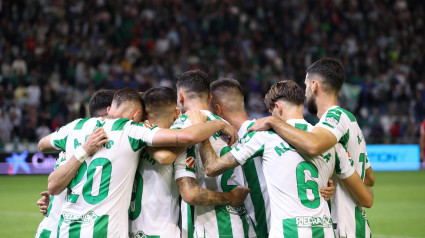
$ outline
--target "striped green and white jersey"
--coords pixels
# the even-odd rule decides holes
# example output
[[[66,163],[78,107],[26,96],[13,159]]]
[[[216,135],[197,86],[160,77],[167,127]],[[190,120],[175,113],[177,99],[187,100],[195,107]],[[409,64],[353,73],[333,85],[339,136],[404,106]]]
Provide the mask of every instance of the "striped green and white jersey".
[[[172,164],[168,165],[160,165],[157,161],[150,157],[146,150],[142,150],[139,163],[135,178],[129,215],[130,223],[130,237],[144,237],[144,235],[150,237],[173,237],[180,238],[179,219],[179,206],[178,202],[179,192],[177,185],[174,179],[174,169]]]
[[[242,166],[245,178],[246,187],[250,188],[251,192],[247,197],[245,201],[245,206],[247,210],[249,216],[252,221],[254,228],[256,234],[258,238],[264,237],[268,237],[268,233],[270,228],[270,202],[267,190],[267,186],[263,170],[262,162],[260,156],[258,156],[249,160]],[[247,133],[248,128],[254,124],[255,120],[248,120],[243,123],[238,132],[239,142]]]
[[[45,217],[40,224],[37,230],[35,237],[38,238],[52,238],[57,236],[57,232],[58,224],[61,214],[62,210],[62,205],[66,202],[67,189],[55,196],[51,195],[48,209]],[[66,153],[62,151],[59,155],[56,161],[55,165],[55,169],[64,163],[66,159]]]
[[[328,180],[332,175],[335,168],[335,158],[339,155],[332,149],[319,157],[311,158],[308,162],[300,155],[285,141],[273,131],[267,131],[263,132],[250,132],[240,141],[242,142],[230,151],[242,166],[248,160],[260,155],[263,163],[263,168],[270,200],[271,214],[271,223],[269,237],[314,237],[318,236],[327,237],[334,237],[332,221],[327,203],[319,194],[320,189],[327,186]],[[347,156],[341,162],[339,167],[342,168],[340,177],[348,177],[354,172],[349,161]],[[291,120],[287,123],[304,128],[306,131],[309,125],[303,120]]]
[[[255,236],[252,224],[248,218],[246,209],[244,205],[238,207],[226,206],[195,206],[194,217],[194,221],[191,221],[189,211],[187,204],[183,203],[182,208],[183,225],[188,225],[189,227],[182,226],[182,237],[219,237],[240,237]],[[199,145],[188,146],[186,151],[179,155],[174,164],[175,168],[175,179],[183,177],[189,177],[196,178],[200,186],[213,191],[220,192],[228,192],[239,186],[244,186],[244,180],[242,168],[239,166],[216,177],[210,177],[206,175],[200,157]],[[230,149],[221,137],[222,133],[217,133],[209,138],[215,152],[219,155],[228,152]],[[184,114],[176,120],[172,127],[174,129],[186,128],[192,124]],[[208,111],[204,110],[202,112],[207,115],[208,120],[222,119]],[[193,236],[191,236],[190,224],[194,224],[194,229]]]
[[[334,105],[325,112],[316,126],[319,126],[328,130],[334,134],[339,144],[340,144],[348,151],[349,155],[354,163],[354,168],[364,181],[365,170],[371,166],[367,157],[366,144],[363,134],[354,116],[349,111]],[[370,237],[370,229],[364,208],[359,205],[341,181],[337,180],[335,182],[336,189],[335,194],[331,201],[333,218],[337,224],[337,235],[344,237]]]
[[[125,119],[107,119],[103,121],[99,118],[87,118],[77,122],[72,131],[64,137],[55,137],[50,140],[57,149],[65,150],[70,157],[84,142],[92,131],[99,127],[103,127],[109,139],[98,152],[84,161],[73,179],[68,186],[69,192],[59,221],[58,232],[59,237],[128,237],[128,209],[130,204],[131,192],[139,159],[140,151],[146,146],[151,145],[154,135],[159,129],[148,124],[141,124]]]

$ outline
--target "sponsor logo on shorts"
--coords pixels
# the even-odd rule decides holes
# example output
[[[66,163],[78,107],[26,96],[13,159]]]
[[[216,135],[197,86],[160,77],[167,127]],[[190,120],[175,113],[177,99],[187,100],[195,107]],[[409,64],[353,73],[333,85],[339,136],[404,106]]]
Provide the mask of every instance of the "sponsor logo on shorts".
[[[86,224],[94,223],[98,216],[92,211],[90,211],[85,214],[77,214],[69,212],[64,211],[63,213],[62,211],[62,217],[64,218],[64,222],[66,223],[77,222],[81,223]]]
[[[245,207],[243,205],[235,207],[228,205],[226,205],[226,209],[229,213],[237,215],[243,215],[247,213],[247,211]]]
[[[302,216],[300,217],[296,217],[296,222],[298,227],[318,227],[331,228],[333,224],[332,225],[332,220],[331,218],[326,216],[320,217],[314,217]]]

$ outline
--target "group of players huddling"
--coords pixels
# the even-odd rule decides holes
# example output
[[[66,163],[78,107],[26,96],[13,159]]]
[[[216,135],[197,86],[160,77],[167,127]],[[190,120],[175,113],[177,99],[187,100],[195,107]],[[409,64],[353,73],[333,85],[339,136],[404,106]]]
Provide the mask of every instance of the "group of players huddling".
[[[48,178],[48,190],[37,203],[45,216],[36,233],[36,238],[55,237],[310,237],[372,237],[363,207],[372,207],[373,195],[370,187],[374,185],[374,176],[367,157],[365,140],[355,118],[351,113],[337,105],[337,96],[345,78],[343,67],[337,60],[325,58],[312,64],[306,71],[305,92],[293,81],[282,81],[273,85],[263,100],[272,116],[250,121],[245,111],[244,98],[240,85],[235,79],[219,79],[211,84],[207,74],[197,70],[188,71],[178,76],[176,90],[165,87],[154,87],[143,93],[127,88],[116,91],[100,90],[92,98],[89,106],[91,118],[77,119],[39,141],[39,149],[44,152],[61,150],[55,169]],[[308,110],[321,119],[314,127],[303,119],[304,101],[306,96]]]

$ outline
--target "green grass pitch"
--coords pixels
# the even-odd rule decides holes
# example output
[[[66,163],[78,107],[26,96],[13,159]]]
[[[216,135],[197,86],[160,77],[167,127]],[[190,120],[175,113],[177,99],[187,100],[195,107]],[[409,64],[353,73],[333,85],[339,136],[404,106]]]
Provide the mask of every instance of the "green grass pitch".
[[[425,237],[425,170],[420,171],[408,172],[375,172],[376,184],[373,189],[374,191],[374,204],[372,208],[367,210],[367,214],[372,230],[373,237],[382,238],[382,237],[397,238]],[[36,203],[39,197],[39,193],[47,188],[47,176],[17,176],[13,177],[5,176],[0,176],[0,237],[12,237],[21,238],[34,237],[37,228],[43,217],[39,213]]]

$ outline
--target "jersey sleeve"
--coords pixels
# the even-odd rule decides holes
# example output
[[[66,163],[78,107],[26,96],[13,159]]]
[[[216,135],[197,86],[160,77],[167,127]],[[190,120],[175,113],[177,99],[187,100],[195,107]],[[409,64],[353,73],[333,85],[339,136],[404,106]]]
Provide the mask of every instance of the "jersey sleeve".
[[[154,136],[159,129],[160,131],[160,128],[156,126],[152,125],[148,123],[139,123],[131,122],[128,133],[128,138],[133,151],[136,151],[147,146],[151,146],[153,141]]]
[[[261,140],[262,135],[263,135],[268,132],[250,132],[243,138],[237,146],[233,148],[230,152],[242,166],[249,158],[253,157],[257,154],[264,150],[264,142],[266,141],[266,137]]]
[[[351,176],[355,171],[352,160],[351,159],[346,151],[343,147],[342,145],[338,144],[334,147],[335,149],[335,170],[336,174],[339,179],[345,179]]]
[[[65,151],[66,147],[66,144],[68,136],[71,132],[77,125],[80,121],[85,119],[77,119],[60,128],[56,131],[51,134],[50,137],[50,142],[51,146],[57,150],[60,150]]]
[[[371,167],[371,165],[367,155],[367,152],[366,155],[365,160],[366,158],[365,165],[365,170]]]
[[[179,155],[174,163],[175,177],[176,181],[178,178],[187,177],[191,177],[196,179],[196,162],[195,157],[196,159],[195,145],[187,146],[186,151],[185,151]]]
[[[350,120],[342,111],[337,108],[334,108],[329,110],[322,116],[320,120],[316,125],[316,126],[324,128],[328,130],[333,134],[334,134],[338,142],[345,133],[347,133],[349,126]]]

